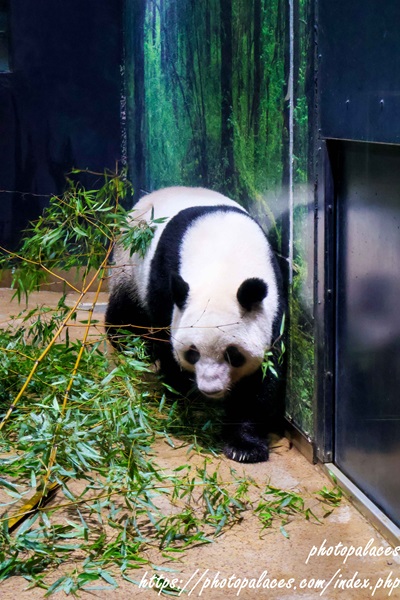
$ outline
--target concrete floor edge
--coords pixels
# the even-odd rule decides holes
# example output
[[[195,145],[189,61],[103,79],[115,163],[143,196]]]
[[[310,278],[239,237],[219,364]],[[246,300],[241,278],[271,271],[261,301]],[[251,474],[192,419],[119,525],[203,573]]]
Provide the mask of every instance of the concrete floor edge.
[[[388,542],[396,547],[400,545],[400,528],[384,513],[333,463],[318,463],[326,474],[332,479],[334,478],[342,489],[346,496],[357,509],[377,530]]]

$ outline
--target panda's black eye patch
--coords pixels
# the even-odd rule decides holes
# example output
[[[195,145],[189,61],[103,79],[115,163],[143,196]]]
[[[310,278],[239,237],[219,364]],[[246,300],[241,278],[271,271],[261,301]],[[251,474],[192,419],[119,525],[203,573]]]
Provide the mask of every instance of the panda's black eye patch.
[[[237,368],[242,366],[246,361],[245,357],[236,346],[228,346],[224,354],[224,359],[233,367]]]
[[[198,362],[200,358],[200,354],[196,347],[195,346],[191,346],[188,350],[185,351],[184,356],[185,361],[192,365],[193,365]]]

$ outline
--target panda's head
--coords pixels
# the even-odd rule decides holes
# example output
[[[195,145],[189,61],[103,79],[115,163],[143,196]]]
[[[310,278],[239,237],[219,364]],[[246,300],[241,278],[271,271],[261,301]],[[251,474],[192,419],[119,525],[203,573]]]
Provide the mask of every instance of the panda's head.
[[[174,302],[174,308],[171,329],[171,343],[175,359],[184,370],[194,373],[197,387],[204,396],[215,398],[226,397],[236,382],[257,370],[263,361],[265,351],[271,343],[272,331],[272,319],[266,310],[265,301],[268,295],[268,284],[260,278],[248,278],[232,290],[219,290],[219,294],[210,294],[201,289],[192,288],[177,273],[171,276],[171,289]]]

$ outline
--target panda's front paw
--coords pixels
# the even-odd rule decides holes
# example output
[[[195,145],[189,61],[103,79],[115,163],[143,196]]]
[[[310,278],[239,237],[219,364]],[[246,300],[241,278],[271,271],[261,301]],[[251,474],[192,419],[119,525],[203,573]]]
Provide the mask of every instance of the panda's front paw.
[[[237,462],[246,463],[254,463],[267,461],[269,457],[269,452],[268,445],[264,442],[260,440],[259,442],[252,444],[248,444],[238,443],[240,444],[227,443],[224,447],[223,451],[226,457]]]

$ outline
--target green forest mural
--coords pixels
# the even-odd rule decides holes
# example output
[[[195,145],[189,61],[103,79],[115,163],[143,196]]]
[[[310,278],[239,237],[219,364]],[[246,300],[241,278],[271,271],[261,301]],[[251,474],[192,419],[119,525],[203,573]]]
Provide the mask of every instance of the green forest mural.
[[[227,194],[243,204],[269,233],[283,264],[290,262],[286,277],[290,285],[290,343],[287,411],[288,416],[305,434],[312,435],[313,357],[312,304],[312,252],[309,247],[312,242],[312,200],[313,162],[312,158],[313,110],[313,4],[310,0],[143,0],[127,2],[127,27],[126,72],[129,169],[137,198],[147,191],[170,185],[204,186]]]

